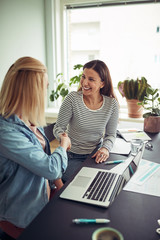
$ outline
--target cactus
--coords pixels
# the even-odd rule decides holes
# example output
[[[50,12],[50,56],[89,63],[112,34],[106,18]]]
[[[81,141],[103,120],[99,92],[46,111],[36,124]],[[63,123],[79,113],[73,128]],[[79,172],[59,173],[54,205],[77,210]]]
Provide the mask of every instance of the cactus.
[[[146,79],[144,78],[146,77],[142,77],[140,81],[139,79],[139,83],[138,96],[137,97],[139,101],[143,101],[143,100],[146,95],[146,90],[149,85],[148,84]]]
[[[118,89],[122,96],[122,97],[126,97],[126,99],[136,99],[140,101],[144,101],[143,100],[146,95],[146,90],[148,86],[149,86],[145,77],[141,77],[141,79],[139,79],[137,78],[136,80],[132,79],[127,79],[122,82],[119,82],[118,85]]]

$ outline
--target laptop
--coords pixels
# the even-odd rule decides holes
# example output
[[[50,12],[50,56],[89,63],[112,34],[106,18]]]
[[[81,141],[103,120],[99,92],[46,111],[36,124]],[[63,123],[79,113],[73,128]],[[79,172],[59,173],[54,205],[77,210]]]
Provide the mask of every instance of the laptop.
[[[126,184],[131,178],[136,171],[143,154],[145,143],[139,150],[136,156],[130,156],[123,162],[119,164],[110,170],[88,167],[82,167],[80,171],[76,175],[74,178],[64,190],[61,194],[60,198],[91,204],[107,208],[109,207],[116,197],[119,194]]]

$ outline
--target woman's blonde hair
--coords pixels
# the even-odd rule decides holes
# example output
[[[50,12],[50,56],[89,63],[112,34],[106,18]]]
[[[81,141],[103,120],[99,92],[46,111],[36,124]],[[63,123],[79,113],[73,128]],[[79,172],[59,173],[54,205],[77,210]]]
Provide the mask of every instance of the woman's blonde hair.
[[[22,57],[15,62],[9,69],[4,79],[0,93],[0,113],[3,117],[7,118],[13,114],[21,113],[22,118],[24,122],[28,121],[36,126],[45,126],[45,102],[46,80],[46,74],[47,70],[45,66],[38,60],[30,57]]]

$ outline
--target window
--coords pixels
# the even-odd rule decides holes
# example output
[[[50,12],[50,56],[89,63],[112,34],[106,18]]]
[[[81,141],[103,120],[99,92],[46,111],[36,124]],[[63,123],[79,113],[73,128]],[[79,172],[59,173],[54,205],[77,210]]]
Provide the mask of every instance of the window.
[[[109,67],[115,90],[119,81],[124,81],[127,77],[136,79],[138,77],[144,76],[153,87],[160,88],[160,10],[160,3],[150,3],[146,4],[140,4],[111,6],[78,8],[67,8],[67,19],[66,17],[67,25],[67,52],[68,74],[69,78],[74,75],[73,66],[78,63],[83,64],[92,59],[99,59],[104,61]],[[116,93],[120,102],[125,104],[125,100],[120,95],[117,90]]]

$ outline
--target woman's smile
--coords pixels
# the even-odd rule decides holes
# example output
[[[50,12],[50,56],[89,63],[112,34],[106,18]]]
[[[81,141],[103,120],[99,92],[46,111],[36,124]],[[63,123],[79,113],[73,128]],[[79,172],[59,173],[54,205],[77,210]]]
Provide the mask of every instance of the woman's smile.
[[[81,79],[81,83],[83,94],[98,94],[99,96],[100,92],[100,89],[104,86],[104,82],[102,82],[100,77],[98,73],[94,70],[93,69],[89,69],[85,68],[82,75]]]
[[[92,88],[83,86],[82,85],[82,89],[86,91],[90,90]]]

